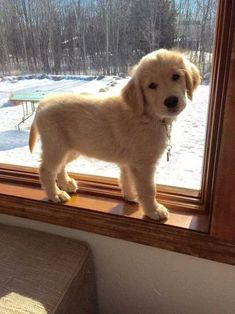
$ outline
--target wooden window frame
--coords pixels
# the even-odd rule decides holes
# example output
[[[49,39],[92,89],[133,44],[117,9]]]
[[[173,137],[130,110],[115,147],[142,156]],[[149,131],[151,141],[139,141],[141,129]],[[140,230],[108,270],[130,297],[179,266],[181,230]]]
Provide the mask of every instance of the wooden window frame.
[[[158,186],[157,198],[171,209],[171,218],[165,224],[157,223],[149,219],[141,218],[141,212],[136,205],[128,204],[122,200],[116,179],[100,178],[92,176],[73,174],[79,183],[79,195],[74,197],[65,205],[45,202],[45,193],[40,189],[39,178],[35,169],[0,164],[0,213],[27,218],[49,223],[82,230],[153,246],[235,265],[235,195],[233,188],[235,181],[235,118],[235,36],[234,28],[235,22],[235,1],[219,0],[219,4],[215,41],[210,104],[209,109],[209,118],[206,139],[206,148],[204,162],[202,188],[200,193],[191,190],[162,186]]]

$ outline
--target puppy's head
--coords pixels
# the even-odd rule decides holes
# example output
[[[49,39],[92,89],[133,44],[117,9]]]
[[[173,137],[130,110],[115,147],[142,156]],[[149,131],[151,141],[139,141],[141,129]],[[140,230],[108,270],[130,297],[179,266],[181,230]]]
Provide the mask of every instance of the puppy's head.
[[[157,116],[161,119],[168,118],[174,118],[186,107],[186,95],[191,101],[194,91],[200,82],[200,75],[198,69],[179,52],[164,50],[166,49],[161,49],[148,54],[143,57],[133,71],[132,77],[122,91],[122,94],[126,103],[139,115],[144,114]]]

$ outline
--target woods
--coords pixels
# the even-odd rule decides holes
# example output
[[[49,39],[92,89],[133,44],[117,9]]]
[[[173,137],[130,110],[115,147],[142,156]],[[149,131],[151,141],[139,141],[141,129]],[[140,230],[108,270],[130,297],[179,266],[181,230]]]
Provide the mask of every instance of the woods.
[[[210,70],[210,65],[213,42],[213,31],[215,26],[216,8],[216,0],[103,0],[0,0],[0,74],[5,75],[13,75],[25,73],[84,74],[90,75],[95,74],[105,75],[126,74],[129,66],[133,65],[145,54],[155,49],[162,48],[178,48],[189,51],[190,56],[199,66],[205,76]]]

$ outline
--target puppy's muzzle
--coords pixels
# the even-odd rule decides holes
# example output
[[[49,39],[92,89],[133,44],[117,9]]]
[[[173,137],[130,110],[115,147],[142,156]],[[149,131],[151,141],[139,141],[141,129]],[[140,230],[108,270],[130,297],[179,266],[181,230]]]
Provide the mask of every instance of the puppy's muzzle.
[[[164,102],[164,105],[169,109],[175,109],[178,104],[179,100],[178,97],[174,96],[169,96],[171,97],[167,97]]]

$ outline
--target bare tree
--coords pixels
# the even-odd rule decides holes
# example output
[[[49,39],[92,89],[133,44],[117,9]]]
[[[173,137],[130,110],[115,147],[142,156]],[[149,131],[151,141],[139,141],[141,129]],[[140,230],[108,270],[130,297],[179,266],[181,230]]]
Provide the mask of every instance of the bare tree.
[[[111,74],[126,73],[129,65],[138,61],[140,57],[152,50],[163,47],[167,48],[176,47],[187,49],[201,68],[202,72],[206,73],[209,69],[213,40],[213,26],[215,21],[216,5],[216,0],[176,0],[85,0],[72,0],[68,1],[60,0],[0,0],[0,72],[17,73],[33,72],[56,73]]]

